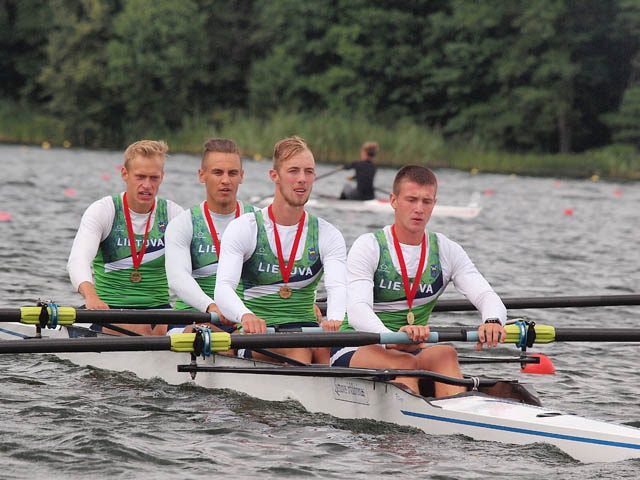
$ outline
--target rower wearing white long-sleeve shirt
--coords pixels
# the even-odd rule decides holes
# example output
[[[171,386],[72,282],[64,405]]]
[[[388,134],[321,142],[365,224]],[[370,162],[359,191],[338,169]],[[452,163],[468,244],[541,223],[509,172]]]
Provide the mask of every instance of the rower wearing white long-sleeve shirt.
[[[243,331],[250,333],[264,333],[267,326],[318,325],[314,307],[317,286],[323,273],[327,297],[327,320],[320,322],[324,330],[337,330],[344,316],[346,308],[346,247],[341,233],[329,223],[306,212],[304,207],[309,197],[315,177],[315,161],[312,153],[304,141],[296,136],[279,141],[274,148],[274,164],[269,174],[276,187],[273,203],[268,207],[237,219],[230,223],[225,232],[218,269],[214,299],[225,318],[242,324]],[[328,349],[301,349],[274,349],[275,352],[305,362],[328,363]],[[255,352],[251,352],[254,358],[265,358]],[[240,285],[239,294],[235,290]]]
[[[166,271],[170,289],[179,297],[176,303],[176,309],[194,309],[204,312],[220,312],[213,299],[222,236],[231,221],[243,214],[254,211],[254,207],[237,200],[237,193],[244,176],[239,149],[236,143],[230,139],[214,138],[206,142],[198,175],[206,190],[206,200],[186,211],[171,221],[166,233]]]
[[[429,334],[428,320],[438,298],[450,282],[477,307],[483,320],[479,328],[480,349],[483,345],[493,347],[506,336],[503,327],[506,318],[506,307],[471,261],[461,246],[439,233],[428,232],[426,226],[436,202],[437,178],[428,168],[417,166],[405,166],[396,175],[390,200],[395,212],[395,223],[373,233],[364,234],[355,241],[348,255],[348,300],[347,307],[348,319],[340,329],[373,332],[405,331],[415,341],[425,341]],[[426,346],[422,344],[407,346],[386,346],[374,345],[356,348],[339,348],[332,351],[331,364],[338,366],[414,369],[429,370],[458,378],[462,377],[454,348],[447,345]],[[441,397],[462,392],[463,388],[436,382],[436,396]],[[398,378],[414,391],[419,391],[417,378]]]
[[[67,267],[73,287],[84,297],[87,309],[127,308],[169,308],[169,293],[164,265],[164,234],[169,221],[182,212],[182,208],[173,202],[157,197],[159,188],[164,176],[164,160],[168,148],[165,142],[159,141],[143,140],[132,144],[126,149],[121,175],[126,187],[126,192],[102,198],[88,207],[83,216],[70,253]],[[163,327],[153,328],[149,325],[127,325],[126,330],[141,334],[163,334]]]

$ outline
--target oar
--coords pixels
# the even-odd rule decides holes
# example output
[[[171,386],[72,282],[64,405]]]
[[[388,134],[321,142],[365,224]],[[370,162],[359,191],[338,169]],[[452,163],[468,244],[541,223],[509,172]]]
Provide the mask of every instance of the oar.
[[[339,166],[332,170],[323,174],[319,175],[316,176],[315,181],[323,179],[344,170],[344,165],[339,165]]]
[[[106,337],[55,339],[39,338],[20,340],[10,340],[0,341],[0,353],[39,353],[133,351],[168,351],[194,353],[227,351],[231,348],[291,348],[359,346],[377,344],[407,344],[412,342],[404,332],[383,333],[379,334],[363,332],[342,332],[230,335],[224,332],[213,332],[208,335],[192,333],[175,334],[168,336],[130,337]],[[604,342],[640,342],[640,328],[556,328],[546,325],[535,325],[535,338],[521,325],[507,325],[505,343],[550,343],[555,341]],[[434,328],[428,339],[429,343],[450,341],[463,342],[478,342],[478,332],[464,327]]]
[[[214,313],[203,313],[195,311],[162,309],[154,310],[113,309],[107,310],[93,310],[79,309],[72,307],[47,307],[43,310],[39,305],[17,308],[0,308],[0,322],[19,322],[32,325],[49,326],[53,323],[60,325],[71,325],[75,323],[92,323],[101,325],[111,323],[142,324],[184,324],[214,322],[218,320],[218,315]]]
[[[598,295],[576,296],[540,297],[520,297],[502,298],[503,302],[508,309],[551,308],[580,307],[596,307],[611,306],[634,305],[640,305],[640,294],[626,294],[624,295]],[[477,310],[475,306],[466,300],[441,300],[436,305],[433,311],[470,311]]]
[[[584,307],[624,306],[635,305],[640,305],[640,294],[624,294],[620,295],[596,295],[574,296],[542,297],[518,297],[502,298],[503,303],[509,309],[551,308]],[[439,300],[435,306],[434,311],[439,312],[462,311],[475,311],[476,307],[465,299]],[[320,299],[316,302],[324,315],[326,313],[326,299]]]

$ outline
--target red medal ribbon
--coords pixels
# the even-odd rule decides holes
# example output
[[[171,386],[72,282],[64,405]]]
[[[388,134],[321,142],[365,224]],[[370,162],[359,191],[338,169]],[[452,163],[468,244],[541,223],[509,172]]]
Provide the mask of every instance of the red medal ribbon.
[[[306,214],[304,210],[300,220],[298,223],[297,231],[287,265],[285,267],[281,243],[275,219],[272,210],[272,205],[269,205],[268,212],[269,217],[273,224],[276,247],[279,265],[283,280],[285,284],[288,282],[295,260],[295,258],[302,232]]]
[[[210,230],[211,235],[215,248],[216,254],[219,259],[220,253],[220,243],[218,237],[208,206],[207,201],[204,201],[204,215]],[[236,207],[235,218],[238,218],[240,215],[240,206],[238,202],[236,202]]]
[[[127,196],[126,191],[123,196],[123,203],[125,219],[126,221],[132,257],[132,261],[134,270],[138,269],[141,263],[146,250],[146,246],[150,224],[150,220],[155,208],[156,204],[155,200],[152,208],[148,216],[142,244],[140,252],[136,252],[136,241],[128,205]]]
[[[421,253],[419,262],[413,284],[409,286],[409,279],[406,266],[400,245],[395,232],[395,223],[391,228],[392,238],[393,236],[394,246],[398,259],[400,265],[403,283],[409,309],[411,310],[413,301],[415,297],[422,273],[425,262],[426,254],[426,236],[424,233],[421,241]]]

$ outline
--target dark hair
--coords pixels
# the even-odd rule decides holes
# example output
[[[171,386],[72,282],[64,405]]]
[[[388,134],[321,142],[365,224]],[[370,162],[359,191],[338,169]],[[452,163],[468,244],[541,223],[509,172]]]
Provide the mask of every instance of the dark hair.
[[[202,162],[204,162],[208,153],[212,152],[236,154],[240,157],[240,152],[238,147],[236,143],[232,140],[223,138],[210,138],[204,145],[204,149],[202,158]]]
[[[421,185],[433,185],[437,188],[438,185],[437,178],[433,172],[429,168],[416,165],[406,165],[399,170],[396,175],[393,184],[393,194],[398,195],[400,187],[400,183],[403,181],[411,181]]]
[[[369,141],[363,144],[361,148],[366,154],[367,158],[372,158],[376,156],[378,152],[379,148],[379,146],[377,142],[373,142]]]

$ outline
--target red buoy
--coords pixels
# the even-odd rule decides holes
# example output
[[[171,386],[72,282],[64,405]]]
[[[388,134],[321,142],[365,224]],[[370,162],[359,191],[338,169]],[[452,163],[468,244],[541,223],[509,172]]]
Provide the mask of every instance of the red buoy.
[[[522,373],[533,374],[555,374],[555,367],[550,359],[546,355],[540,354],[532,354],[528,357],[536,357],[540,359],[540,363],[537,364],[533,363],[529,363],[525,364],[524,368],[520,368]]]

